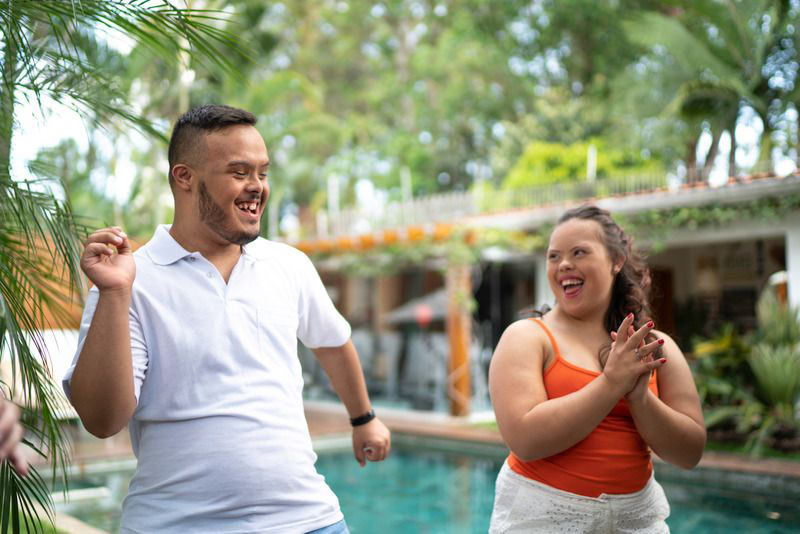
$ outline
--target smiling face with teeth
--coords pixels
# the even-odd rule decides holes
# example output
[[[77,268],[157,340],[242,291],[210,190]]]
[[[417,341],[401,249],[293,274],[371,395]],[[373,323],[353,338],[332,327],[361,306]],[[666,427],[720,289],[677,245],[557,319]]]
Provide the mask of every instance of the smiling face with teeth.
[[[551,235],[549,246],[547,252],[547,273],[549,282],[559,308],[570,315],[583,318],[593,315],[604,315],[610,301],[615,271],[620,267],[614,264],[602,239],[602,229],[596,221],[581,219],[570,219],[556,227]]]
[[[205,135],[205,151],[197,157],[197,162],[192,168],[194,185],[191,189],[192,217],[215,242],[243,245],[257,238],[260,232],[260,223],[269,193],[266,173],[269,165],[268,153],[262,137],[256,129],[249,125],[236,125],[217,130]]]

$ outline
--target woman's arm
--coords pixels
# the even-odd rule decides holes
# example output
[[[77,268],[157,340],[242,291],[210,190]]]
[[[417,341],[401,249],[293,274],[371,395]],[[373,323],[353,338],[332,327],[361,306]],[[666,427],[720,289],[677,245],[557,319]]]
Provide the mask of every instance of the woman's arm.
[[[668,363],[659,369],[657,375],[659,394],[657,398],[649,389],[641,388],[639,395],[628,395],[628,401],[636,428],[644,440],[661,459],[684,468],[692,468],[698,463],[702,455],[706,440],[706,431],[698,394],[688,365],[682,352],[673,340],[666,334],[654,331],[654,335],[664,340],[663,351]]]
[[[527,319],[511,324],[501,337],[492,359],[489,375],[490,393],[499,429],[506,444],[520,459],[528,461],[554,455],[567,449],[585,438],[605,417],[625,393],[631,390],[639,375],[660,366],[660,362],[640,362],[634,356],[632,347],[637,346],[646,333],[644,329],[630,337],[630,346],[623,351],[621,346],[609,356],[609,361],[615,361],[611,375],[604,373],[578,391],[562,397],[548,400],[543,381],[543,367],[545,359],[545,348],[549,343],[541,329]]]

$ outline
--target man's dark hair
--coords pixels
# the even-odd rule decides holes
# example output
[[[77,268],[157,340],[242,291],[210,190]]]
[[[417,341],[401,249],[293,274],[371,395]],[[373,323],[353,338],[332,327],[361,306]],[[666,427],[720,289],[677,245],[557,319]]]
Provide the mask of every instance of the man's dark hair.
[[[177,120],[170,139],[168,150],[169,174],[169,183],[174,183],[171,171],[173,167],[194,150],[201,136],[233,125],[255,125],[257,118],[250,112],[240,109],[223,105],[206,105],[190,109]]]

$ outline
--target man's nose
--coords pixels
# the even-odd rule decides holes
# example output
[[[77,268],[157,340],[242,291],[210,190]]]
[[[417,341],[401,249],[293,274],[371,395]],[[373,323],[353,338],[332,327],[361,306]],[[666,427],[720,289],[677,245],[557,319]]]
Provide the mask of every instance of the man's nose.
[[[261,180],[259,174],[252,174],[249,178],[247,182],[246,188],[248,191],[260,193],[264,189],[266,184]]]

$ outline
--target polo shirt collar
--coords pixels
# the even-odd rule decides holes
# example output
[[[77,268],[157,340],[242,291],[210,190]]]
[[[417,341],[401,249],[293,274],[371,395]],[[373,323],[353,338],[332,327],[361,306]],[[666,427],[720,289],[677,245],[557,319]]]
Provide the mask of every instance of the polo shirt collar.
[[[170,225],[159,225],[156,230],[148,246],[148,253],[153,262],[159,265],[168,265],[176,262],[192,254],[181,246],[169,233]],[[257,244],[257,240],[242,246],[242,252],[244,257],[250,259],[263,259],[264,255],[263,250]]]
[[[263,247],[259,245],[260,238],[257,239],[249,243],[242,246],[242,253],[244,257],[248,259],[255,260],[265,259],[266,257]]]
[[[175,239],[169,234],[170,225],[159,225],[156,230],[153,237],[149,243],[148,250],[148,254],[154,263],[161,265],[169,265],[191,254],[190,252],[181,247]]]

